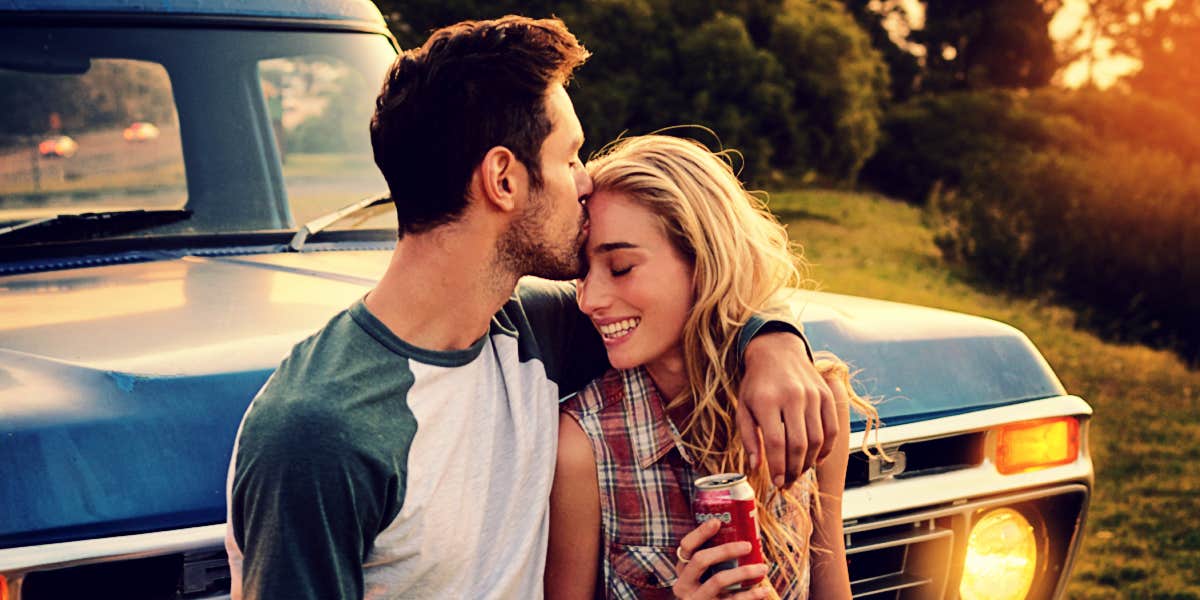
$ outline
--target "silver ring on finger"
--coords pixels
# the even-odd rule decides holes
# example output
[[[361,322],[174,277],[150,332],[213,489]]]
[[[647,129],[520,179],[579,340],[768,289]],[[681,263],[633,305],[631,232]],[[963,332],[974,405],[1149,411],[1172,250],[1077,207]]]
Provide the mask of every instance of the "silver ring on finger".
[[[682,553],[682,546],[678,546],[676,551],[677,557],[681,565],[685,565],[689,562],[691,557],[684,557]]]

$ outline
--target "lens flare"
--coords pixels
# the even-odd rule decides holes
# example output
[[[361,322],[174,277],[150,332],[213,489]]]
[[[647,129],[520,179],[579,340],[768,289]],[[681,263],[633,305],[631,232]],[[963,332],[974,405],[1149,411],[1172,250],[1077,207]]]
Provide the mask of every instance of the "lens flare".
[[[1032,586],[1038,563],[1038,550],[1033,528],[1027,519],[1015,510],[1004,508],[989,512],[975,524],[968,539],[967,554],[959,591],[962,600],[1023,600]]]

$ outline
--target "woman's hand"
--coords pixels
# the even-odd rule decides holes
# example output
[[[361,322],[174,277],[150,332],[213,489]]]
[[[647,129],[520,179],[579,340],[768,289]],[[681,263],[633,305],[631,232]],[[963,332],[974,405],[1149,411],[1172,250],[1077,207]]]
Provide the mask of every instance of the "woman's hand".
[[[769,597],[771,591],[769,587],[761,584],[750,590],[730,593],[724,588],[745,581],[752,581],[764,578],[768,571],[766,564],[748,565],[720,571],[702,584],[700,579],[710,566],[723,562],[733,560],[750,552],[752,546],[747,542],[734,542],[700,550],[701,546],[720,529],[720,521],[709,519],[687,534],[680,542],[676,567],[677,579],[673,587],[675,597],[687,600],[704,600],[712,598],[720,598],[736,600],[759,600]]]

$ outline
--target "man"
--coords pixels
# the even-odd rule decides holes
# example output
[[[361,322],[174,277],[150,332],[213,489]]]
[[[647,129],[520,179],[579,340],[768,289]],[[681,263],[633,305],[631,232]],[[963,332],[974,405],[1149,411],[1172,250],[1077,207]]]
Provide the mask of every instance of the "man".
[[[554,469],[558,400],[607,368],[598,335],[576,309],[570,284],[516,283],[523,274],[566,280],[578,275],[586,220],[581,205],[592,186],[577,156],[584,137],[564,85],[588,54],[559,21],[508,17],[495,21],[462,23],[435,32],[424,46],[399,57],[382,89],[371,126],[376,162],[387,180],[398,215],[400,237],[387,271],[375,289],[295,348],[247,409],[230,466],[228,548],[235,598],[540,598],[548,525],[547,501]],[[748,342],[742,398],[757,411],[738,416],[756,449],[755,414],[762,426],[773,474],[793,476],[817,459],[825,427],[836,427],[830,393],[805,357],[803,339],[788,333],[769,333]]]

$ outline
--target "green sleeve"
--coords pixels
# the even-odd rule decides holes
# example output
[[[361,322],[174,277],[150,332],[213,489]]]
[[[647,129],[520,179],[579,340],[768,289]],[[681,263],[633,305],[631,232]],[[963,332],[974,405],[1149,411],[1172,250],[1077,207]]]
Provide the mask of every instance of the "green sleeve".
[[[811,345],[802,331],[802,325],[780,318],[768,318],[758,315],[753,315],[743,327],[738,337],[738,344],[737,348],[739,361],[743,358],[746,348],[751,340],[760,333],[787,332],[799,336],[803,342],[810,362],[814,359]]]
[[[548,377],[559,385],[560,396],[566,396],[580,389],[593,379],[603,374],[610,367],[601,337],[589,320],[578,308],[575,296],[575,284],[526,278],[518,286],[517,295],[526,320],[536,343],[536,353],[546,366]]]
[[[339,416],[317,407],[294,413],[299,406],[289,403],[252,410],[242,428],[231,491],[230,518],[236,540],[243,552],[243,597],[247,600],[274,599],[355,599],[364,597],[363,563],[386,516],[398,508],[383,506],[386,498],[401,496],[394,486],[404,484],[381,467],[377,458],[357,447],[355,437]]]

